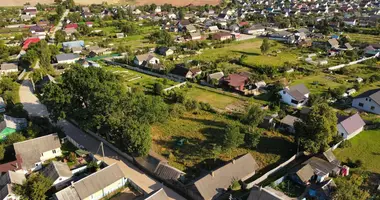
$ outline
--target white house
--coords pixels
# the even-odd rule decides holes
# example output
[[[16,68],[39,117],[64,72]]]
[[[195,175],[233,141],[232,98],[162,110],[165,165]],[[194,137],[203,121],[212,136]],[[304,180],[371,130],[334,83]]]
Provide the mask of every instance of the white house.
[[[279,93],[281,96],[281,101],[287,104],[298,108],[306,104],[307,101],[309,97],[310,92],[306,87],[305,85],[301,84],[294,86],[290,87],[287,87],[280,91]]]
[[[146,64],[150,64],[154,65],[156,64],[160,64],[160,60],[158,58],[151,54],[144,54],[140,55],[137,55],[134,60],[134,64],[138,66],[145,66]]]
[[[363,93],[355,97],[352,102],[352,107],[368,112],[370,112],[376,114],[380,114],[380,89],[373,89],[375,90],[370,90]]]
[[[13,191],[12,187],[16,184],[20,185],[23,184],[24,181],[26,181],[25,174],[21,173],[14,172],[12,171],[8,171],[0,177],[0,200],[18,200],[20,197],[17,195],[13,193]]]
[[[365,123],[358,113],[348,117],[338,117],[338,122],[337,126],[338,130],[338,134],[342,136],[345,139],[350,139],[352,138],[364,130]]]
[[[53,182],[52,186],[53,186],[57,189],[62,188],[63,185],[64,187],[64,184],[71,180],[72,175],[73,175],[69,168],[67,164],[62,162],[52,161],[51,163],[42,170],[42,174],[46,177],[50,178]]]
[[[56,55],[56,59],[58,64],[69,64],[74,63],[80,59],[80,56],[77,54],[71,53],[67,53],[69,54],[61,53],[63,54]]]
[[[54,200],[97,200],[101,199],[111,193],[122,187],[127,183],[127,179],[122,171],[119,166],[115,163],[84,178],[78,181],[73,183],[69,186],[62,190],[54,194]]]
[[[5,63],[1,64],[0,70],[0,74],[2,75],[6,75],[10,73],[17,72],[18,72],[18,66],[16,64],[12,63]]]
[[[63,155],[60,148],[61,147],[60,140],[57,134],[50,134],[45,136],[44,136],[33,139],[15,143],[13,145],[15,152],[17,158],[18,155],[21,159],[21,169],[20,169],[24,173],[29,173],[41,169],[44,161]]]

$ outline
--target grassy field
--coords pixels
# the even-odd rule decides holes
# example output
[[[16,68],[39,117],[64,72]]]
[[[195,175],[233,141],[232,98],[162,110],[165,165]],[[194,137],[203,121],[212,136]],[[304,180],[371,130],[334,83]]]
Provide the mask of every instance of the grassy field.
[[[153,87],[155,83],[159,82],[163,84],[165,89],[166,88],[172,86],[179,83],[170,80],[166,80],[159,78],[151,76],[135,71],[119,67],[118,67],[109,66],[104,68],[106,69],[121,76],[125,82],[125,85],[129,87],[138,87],[142,88],[146,91],[152,91]]]
[[[295,147],[292,138],[276,133],[268,132],[262,137],[259,144],[255,150],[250,150],[242,147],[234,149],[229,152],[222,152],[215,160],[212,152],[214,145],[219,145],[222,141],[225,129],[230,120],[221,115],[201,111],[197,113],[185,113],[183,116],[176,119],[171,119],[164,123],[152,126],[153,150],[167,157],[171,165],[183,170],[190,175],[199,175],[200,169],[214,169],[222,163],[240,155],[247,153],[251,153],[259,164],[261,169],[267,169],[274,166],[277,163],[285,160],[295,154]],[[184,144],[181,146],[176,143],[184,138]]]
[[[191,59],[197,59],[205,61],[213,61],[217,60],[221,58],[239,59],[243,55],[247,56],[243,63],[250,65],[265,65],[282,66],[285,62],[294,63],[298,63],[296,50],[290,50],[282,44],[274,41],[269,42],[274,45],[270,50],[267,55],[262,55],[260,49],[262,43],[262,39],[256,38],[257,39],[245,40],[247,41],[234,42],[227,44],[222,48],[213,49],[209,49],[205,50],[199,55],[191,57]],[[273,51],[279,51],[274,55],[268,55]]]
[[[348,35],[352,41],[355,41],[363,43],[380,43],[380,36],[378,35],[359,34],[357,33],[349,33],[345,34]]]
[[[291,79],[292,81],[290,84],[291,86],[301,84],[305,84],[305,86],[309,89],[311,93],[320,93],[328,91],[329,88],[336,88],[342,85],[344,85],[334,81],[338,79],[341,80],[346,80],[346,77],[339,75],[335,75],[333,76],[325,74],[319,74],[321,75],[308,76],[297,78]],[[344,83],[348,88],[351,84]]]
[[[244,101],[237,98],[225,95],[210,91],[202,89],[196,87],[192,87],[187,89],[187,96],[200,102],[208,103],[214,108],[220,110],[224,110],[228,107],[240,106],[244,104]]]
[[[379,143],[380,139],[380,130],[368,130],[364,131],[350,140],[353,146],[348,148],[343,149],[337,148],[334,152],[338,159],[345,163],[349,157],[352,161],[361,160],[363,163],[362,169],[375,173],[380,173],[379,162],[380,164],[380,147]]]

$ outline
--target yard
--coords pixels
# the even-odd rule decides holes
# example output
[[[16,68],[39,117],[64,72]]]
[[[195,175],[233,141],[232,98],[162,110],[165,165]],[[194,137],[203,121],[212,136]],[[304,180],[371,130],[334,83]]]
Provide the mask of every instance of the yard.
[[[329,88],[336,88],[342,85],[349,87],[351,84],[343,82],[339,84],[339,81],[343,81],[348,79],[344,76],[340,75],[331,75],[322,73],[318,75],[313,75],[309,76],[299,77],[292,79],[291,80],[290,84],[291,86],[301,84],[305,84],[305,86],[309,89],[311,93],[318,93],[327,92]]]
[[[234,97],[225,95],[215,92],[195,87],[193,87],[186,89],[187,91],[186,93],[188,97],[189,97],[199,102],[209,103],[214,109],[221,110],[234,110],[234,108],[238,109],[244,106],[245,102],[237,97]],[[231,95],[233,95],[232,92]]]
[[[248,56],[244,59],[244,63],[248,65],[263,65],[282,66],[285,62],[294,63],[298,63],[297,54],[298,54],[297,50],[291,50],[283,44],[279,43],[275,41],[269,41],[273,46],[269,49],[268,55],[262,55],[260,48],[263,40],[259,38],[249,40],[236,42],[229,43],[231,44],[226,44],[223,48],[211,49],[204,50],[201,54],[196,56],[192,56],[191,59],[197,59],[205,61],[215,61],[222,58],[224,59],[229,58],[229,60],[234,59],[239,59],[243,55]],[[272,53],[274,51],[277,53]]]
[[[356,42],[372,44],[376,43],[380,43],[380,36],[378,35],[361,34],[359,33],[348,33],[345,35],[348,35],[352,41]]]
[[[380,147],[379,143],[380,139],[380,130],[366,130],[361,133],[350,140],[352,147],[345,148],[343,149],[339,148],[334,151],[334,153],[337,157],[337,158],[343,162],[346,162],[349,157],[352,161],[361,160],[363,164],[361,168],[367,171],[374,173],[380,173],[379,162],[380,164]]]
[[[105,67],[105,69],[117,74],[121,76],[125,82],[125,85],[129,87],[139,87],[144,89],[145,90],[151,91],[152,90],[155,83],[159,82],[163,84],[165,89],[166,88],[170,87],[179,83],[166,79],[158,78],[135,71],[127,69],[120,67],[109,66]]]
[[[219,156],[215,157],[214,146],[221,144],[226,126],[232,121],[219,114],[213,114],[208,112],[200,111],[196,113],[186,113],[181,117],[174,119],[169,119],[166,123],[156,124],[152,127],[153,150],[161,154],[167,158],[172,166],[184,171],[193,178],[198,176],[202,169],[210,170],[215,169],[220,166],[226,161],[230,161],[231,159],[246,153],[251,153],[254,157],[262,170],[266,171],[271,168],[277,163],[282,162],[296,153],[296,149],[293,143],[293,138],[274,132],[266,132],[261,138],[256,150],[250,150],[246,148],[242,147],[233,150],[229,152],[223,151]]]

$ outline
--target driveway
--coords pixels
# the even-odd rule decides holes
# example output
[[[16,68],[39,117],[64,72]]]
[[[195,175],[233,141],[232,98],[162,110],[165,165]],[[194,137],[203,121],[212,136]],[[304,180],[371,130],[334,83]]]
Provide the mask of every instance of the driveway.
[[[162,184],[150,177],[135,166],[127,160],[122,157],[117,153],[104,145],[104,151],[105,157],[101,157],[101,150],[98,152],[100,141],[86,133],[71,123],[65,120],[58,121],[58,125],[62,127],[66,135],[67,135],[73,139],[78,143],[82,145],[89,151],[95,155],[98,160],[102,160],[108,165],[115,163],[119,165],[123,172],[125,177],[129,178],[137,185],[147,193],[149,193],[155,190],[162,188]],[[49,115],[45,105],[41,104],[37,97],[34,95],[33,90],[32,84],[30,80],[24,80],[21,85],[19,93],[20,95],[20,100],[23,105],[25,110],[32,116],[39,116],[48,117]],[[171,189],[164,186],[163,188],[171,200],[186,200],[184,198]]]

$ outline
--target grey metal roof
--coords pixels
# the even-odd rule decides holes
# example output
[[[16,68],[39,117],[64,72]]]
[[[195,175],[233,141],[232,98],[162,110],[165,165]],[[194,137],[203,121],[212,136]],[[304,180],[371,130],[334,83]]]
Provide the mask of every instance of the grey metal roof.
[[[286,90],[291,96],[297,100],[301,100],[305,98],[305,95],[310,93],[310,92],[307,87],[303,84],[300,84],[293,86]]]
[[[8,70],[17,69],[18,71],[18,65],[14,63],[5,63],[1,64],[1,70]]]
[[[62,162],[52,161],[42,172],[43,175],[50,178],[54,181],[58,179],[60,177],[71,177],[72,175],[72,173],[69,168],[67,164]]]
[[[145,198],[143,199],[146,200],[167,200],[169,199],[166,193],[163,188],[160,189],[151,193]]]
[[[364,126],[365,126],[365,122],[363,120],[360,116],[359,113],[357,113],[353,115],[349,117],[348,117],[338,123],[346,130],[346,131],[348,135],[352,134],[353,133]]]
[[[364,98],[368,97],[372,99],[374,101],[379,105],[380,105],[380,89],[372,89],[374,90],[369,90],[355,97],[355,99],[360,98]]]
[[[12,171],[8,171],[8,172],[1,176],[0,179],[0,199],[5,199],[6,196],[10,193],[12,193],[12,184],[21,184],[26,180],[25,175],[25,174]]]
[[[71,53],[67,54],[62,54],[56,55],[57,62],[58,61],[62,61],[71,60],[79,58],[79,55]]]
[[[289,197],[283,193],[272,188],[267,186],[268,187],[263,188],[255,186],[254,186],[251,191],[249,196],[247,200],[289,200],[293,199]]]
[[[304,165],[301,169],[299,169],[296,173],[301,180],[301,181],[306,182],[307,182],[312,178],[310,177],[314,176],[314,170],[311,166],[310,164],[308,164]]]
[[[120,168],[117,164],[113,164],[95,173],[90,175],[83,179],[73,184],[76,191],[81,199],[84,199],[88,197],[98,191],[108,186],[124,177],[125,177],[124,174]]]
[[[329,162],[323,159],[317,157],[313,157],[302,163],[305,164],[310,165],[315,172],[322,172],[326,174],[329,173],[338,172],[340,167],[335,164]]]
[[[259,167],[252,155],[249,153],[233,161],[205,176],[195,182],[194,184],[196,188],[200,194],[204,199],[211,199],[218,194],[219,191],[224,189],[228,189],[228,188],[234,180],[240,180],[246,178],[250,178],[247,176],[252,176]]]
[[[15,143],[13,144],[16,155],[20,155],[20,156],[22,160],[22,168],[27,170],[33,168],[35,165],[35,163],[40,162],[40,158],[42,153],[56,149],[61,147],[61,146],[59,138],[57,134],[51,134],[49,135],[48,135],[29,140],[21,142]]]
[[[294,127],[294,123],[297,121],[301,121],[302,120],[298,118],[290,115],[286,115],[280,122],[283,124],[293,127]]]
[[[58,200],[81,200],[81,199],[73,186],[70,186],[54,194],[55,198]]]
[[[220,80],[220,79],[224,77],[224,73],[222,72],[217,72],[215,73],[209,74],[209,78],[212,79]]]

